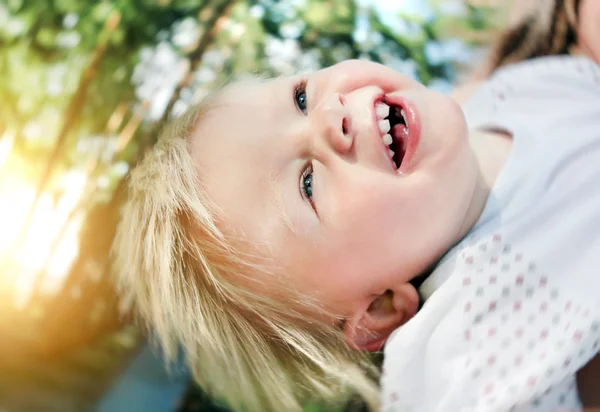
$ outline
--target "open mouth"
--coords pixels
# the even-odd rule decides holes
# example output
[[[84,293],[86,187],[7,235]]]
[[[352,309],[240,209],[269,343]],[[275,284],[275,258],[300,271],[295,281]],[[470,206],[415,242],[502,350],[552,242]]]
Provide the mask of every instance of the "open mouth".
[[[397,171],[401,167],[406,154],[410,132],[407,123],[407,117],[404,110],[401,106],[387,103],[384,99],[376,103],[375,109],[377,117],[378,126],[384,143],[388,148],[388,153]]]

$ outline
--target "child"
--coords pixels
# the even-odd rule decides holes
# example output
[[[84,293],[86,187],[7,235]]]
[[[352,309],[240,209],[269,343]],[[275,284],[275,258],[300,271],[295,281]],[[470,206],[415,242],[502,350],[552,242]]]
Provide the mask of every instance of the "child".
[[[458,104],[383,66],[359,61],[346,62],[309,75],[233,84],[176,122],[156,149],[131,176],[131,194],[116,241],[116,262],[124,286],[171,356],[181,342],[199,383],[240,410],[301,411],[300,400],[312,397],[334,400],[343,390],[358,392],[376,409],[379,397],[372,370],[363,351],[379,350],[386,342],[386,370],[383,379],[383,407],[389,410],[501,410],[534,402],[558,402],[535,397],[549,389],[568,389],[575,371],[593,357],[599,311],[594,287],[599,258],[600,193],[593,182],[599,178],[600,69],[589,58],[545,58],[501,72],[466,105],[467,123]],[[421,290],[429,299],[421,311],[415,281],[431,271]],[[534,339],[510,340],[508,334],[538,336],[533,348],[521,347]],[[586,0],[580,5],[598,14],[597,2]],[[517,387],[516,391],[498,387],[501,381]],[[499,365],[508,355],[515,366]],[[534,304],[539,312],[529,326]],[[523,356],[541,348],[531,360]],[[496,326],[510,323],[510,332]],[[565,342],[554,340],[562,332]]]

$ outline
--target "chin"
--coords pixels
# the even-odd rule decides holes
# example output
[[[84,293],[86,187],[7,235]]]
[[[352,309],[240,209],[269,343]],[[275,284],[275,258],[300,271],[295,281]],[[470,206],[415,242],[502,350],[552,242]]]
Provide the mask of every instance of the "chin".
[[[430,99],[425,109],[423,132],[426,136],[422,150],[427,152],[424,157],[432,158],[428,163],[435,162],[436,173],[451,173],[456,168],[461,168],[461,163],[469,160],[470,154],[467,125],[462,109],[455,100],[448,96],[435,93],[434,98]]]

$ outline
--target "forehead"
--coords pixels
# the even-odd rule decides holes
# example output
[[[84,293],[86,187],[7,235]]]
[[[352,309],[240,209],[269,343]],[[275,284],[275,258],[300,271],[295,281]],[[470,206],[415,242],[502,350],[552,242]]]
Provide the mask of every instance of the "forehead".
[[[215,99],[211,109],[196,126],[192,134],[192,151],[198,167],[206,173],[208,169],[212,169],[213,164],[222,162],[224,157],[228,159],[244,153],[250,161],[252,155],[260,155],[265,148],[267,143],[276,143],[278,139],[274,139],[274,135],[281,132],[278,128],[283,125],[282,118],[285,104],[293,105],[290,92],[289,103],[287,97],[287,81],[283,77],[274,79],[254,79],[234,83],[224,88]],[[239,168],[243,168],[244,163],[240,163]]]
[[[217,103],[222,109],[236,110],[259,109],[259,106],[266,107],[274,105],[273,99],[270,99],[281,93],[283,87],[290,82],[290,77],[265,78],[257,77],[231,83],[222,89],[217,98]]]
[[[220,223],[225,226],[223,230],[247,237],[266,239],[266,233],[274,223],[274,216],[269,210],[268,205],[272,199],[269,184],[273,177],[273,166],[265,154],[269,150],[278,150],[282,140],[277,138],[284,128],[284,120],[282,114],[282,104],[293,104],[291,96],[287,102],[287,80],[278,78],[271,80],[256,79],[232,84],[223,89],[216,98],[212,109],[196,126],[191,137],[192,154],[204,189],[224,217]]]
[[[263,139],[259,138],[268,136],[269,130],[268,126],[275,125],[278,118],[286,81],[282,78],[270,79],[261,79],[257,78],[230,84],[220,91],[214,101],[212,109],[196,127],[193,136],[192,146],[198,150],[197,160],[202,163],[211,158],[216,158],[221,150],[228,146],[251,145],[261,143]]]

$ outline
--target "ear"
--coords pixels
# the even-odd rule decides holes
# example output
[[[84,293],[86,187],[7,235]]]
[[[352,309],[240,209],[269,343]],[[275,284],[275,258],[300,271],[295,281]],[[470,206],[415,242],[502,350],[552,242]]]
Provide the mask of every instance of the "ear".
[[[347,344],[354,349],[369,351],[380,351],[391,333],[406,322],[416,314],[419,303],[419,296],[413,285],[407,283],[396,288],[388,290],[371,301],[368,307],[358,309],[347,321],[344,326],[344,332]]]

